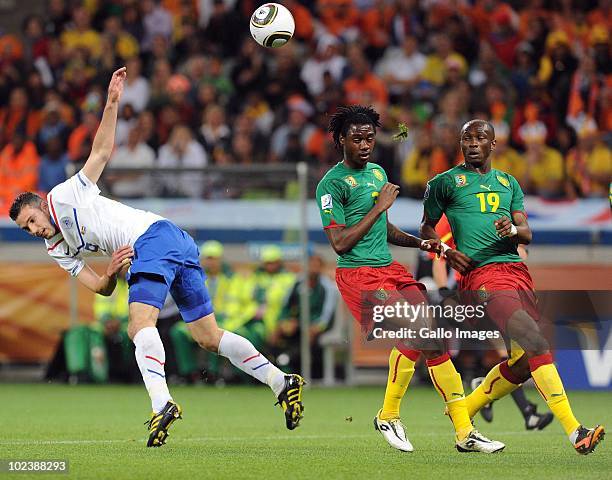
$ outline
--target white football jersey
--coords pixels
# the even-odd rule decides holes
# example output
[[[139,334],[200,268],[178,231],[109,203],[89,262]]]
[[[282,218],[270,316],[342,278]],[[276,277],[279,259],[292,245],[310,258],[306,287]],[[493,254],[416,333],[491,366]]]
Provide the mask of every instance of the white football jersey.
[[[46,242],[48,254],[58,262],[60,266],[74,276],[78,275],[84,266],[83,256],[111,256],[114,251],[123,246],[133,246],[138,238],[154,223],[165,218],[150,212],[136,209],[99,195],[100,189],[81,171],[69,179],[53,188],[47,197],[51,217],[60,232]]]

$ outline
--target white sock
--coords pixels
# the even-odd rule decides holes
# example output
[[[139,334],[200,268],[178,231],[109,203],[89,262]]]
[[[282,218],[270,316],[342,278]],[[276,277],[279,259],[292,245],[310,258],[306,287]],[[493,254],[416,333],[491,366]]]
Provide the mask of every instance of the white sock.
[[[140,330],[134,337],[133,341],[135,345],[135,356],[145,384],[151,400],[153,411],[157,413],[161,411],[168,401],[172,399],[167,386],[166,382],[164,366],[165,362],[165,351],[158,330],[154,327],[147,327]]]
[[[285,385],[285,374],[261,354],[253,345],[250,341],[243,337],[225,330],[219,343],[218,351],[219,355],[228,358],[233,365],[270,387],[276,396],[281,393]]]

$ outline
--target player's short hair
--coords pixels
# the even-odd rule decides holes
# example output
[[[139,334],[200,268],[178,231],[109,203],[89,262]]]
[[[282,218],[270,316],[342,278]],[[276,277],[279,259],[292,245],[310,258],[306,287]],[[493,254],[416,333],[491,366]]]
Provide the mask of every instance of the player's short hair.
[[[364,125],[371,124],[376,132],[376,127],[380,127],[380,116],[371,106],[351,105],[349,106],[340,106],[337,110],[331,117],[329,122],[328,131],[332,133],[335,146],[338,150],[341,150],[340,140],[340,136],[345,136],[350,125]]]
[[[37,207],[41,205],[42,201],[41,197],[35,193],[31,192],[23,192],[16,197],[11,206],[9,212],[9,216],[14,222],[22,209],[25,205],[29,205]]]
[[[489,121],[482,119],[480,119],[476,118],[478,119],[473,119],[468,121],[462,126],[461,130],[462,134],[464,130],[465,130],[470,126],[475,123],[481,123],[486,125],[493,135],[493,138],[495,138],[495,130],[493,124]]]

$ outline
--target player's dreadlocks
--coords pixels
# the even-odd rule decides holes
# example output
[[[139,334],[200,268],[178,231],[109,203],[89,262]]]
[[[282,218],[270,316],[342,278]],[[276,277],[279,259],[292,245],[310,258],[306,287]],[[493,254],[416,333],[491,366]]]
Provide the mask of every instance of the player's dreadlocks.
[[[381,125],[379,121],[380,115],[371,107],[367,107],[359,105],[352,105],[350,106],[340,106],[337,110],[331,117],[329,123],[328,131],[332,133],[334,142],[336,149],[341,150],[340,140],[340,136],[345,136],[350,125],[358,125],[371,124],[375,129]]]

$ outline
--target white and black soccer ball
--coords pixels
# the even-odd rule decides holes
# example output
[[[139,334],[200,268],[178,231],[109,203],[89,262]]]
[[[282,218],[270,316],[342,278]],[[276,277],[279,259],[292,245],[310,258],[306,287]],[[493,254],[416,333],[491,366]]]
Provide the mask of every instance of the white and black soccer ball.
[[[293,36],[295,28],[295,24],[294,19],[290,11],[284,6],[277,3],[267,3],[260,6],[252,15],[250,21],[250,32],[255,41],[261,45],[268,48],[276,48],[281,47],[287,43]]]

